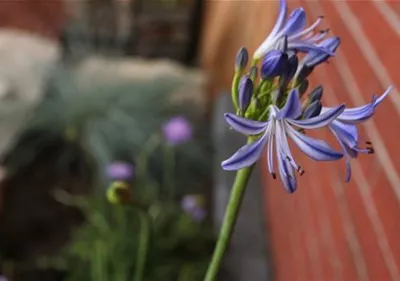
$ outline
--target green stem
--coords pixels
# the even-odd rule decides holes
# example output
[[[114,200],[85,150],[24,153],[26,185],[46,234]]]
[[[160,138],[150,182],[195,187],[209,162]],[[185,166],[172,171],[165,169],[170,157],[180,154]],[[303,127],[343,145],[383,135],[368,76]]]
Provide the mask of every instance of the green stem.
[[[208,268],[204,281],[214,281],[218,273],[222,263],[223,258],[229,244],[237,219],[246,187],[253,169],[254,165],[253,166],[242,169],[237,172],[234,184],[232,189],[231,194],[226,210],[224,218],[217,243],[213,254],[212,259]]]
[[[138,213],[140,222],[140,230],[138,244],[138,249],[136,261],[136,265],[134,269],[135,271],[133,281],[142,281],[144,275],[147,257],[149,245],[150,237],[150,221],[148,217],[146,212],[138,209]]]
[[[170,200],[173,201],[175,197],[175,184],[174,180],[175,172],[175,154],[174,147],[167,144],[164,147],[164,185]]]

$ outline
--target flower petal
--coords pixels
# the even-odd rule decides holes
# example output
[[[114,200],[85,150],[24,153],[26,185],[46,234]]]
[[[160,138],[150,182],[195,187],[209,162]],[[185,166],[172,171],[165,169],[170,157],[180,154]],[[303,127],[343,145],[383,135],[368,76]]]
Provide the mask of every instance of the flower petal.
[[[279,35],[284,36],[289,36],[299,32],[299,31],[303,30],[306,24],[306,14],[303,8],[298,8],[294,10],[293,10],[289,17],[288,18],[285,25],[279,33]]]
[[[292,193],[296,191],[297,187],[297,182],[295,173],[293,168],[290,163],[285,157],[285,156],[280,153],[277,150],[278,158],[277,156],[278,162],[278,166],[280,177],[284,187],[287,192]]]
[[[348,146],[352,148],[357,146],[358,137],[358,133],[356,125],[352,124],[346,124],[339,121],[333,121],[329,126],[331,130],[335,131],[335,136],[337,137],[339,141],[344,143]]]
[[[387,96],[391,91],[394,88],[391,86],[389,86],[383,94],[378,98],[376,100],[374,104],[374,107],[377,107]]]
[[[300,133],[292,128],[290,125],[286,124],[286,130],[288,134],[291,138],[298,146],[303,152],[311,158],[317,161],[333,161],[342,158],[343,154],[336,151],[331,148],[326,142],[312,138]]]
[[[334,136],[335,136],[342,148],[343,153],[345,162],[346,170],[345,182],[349,182],[351,178],[351,169],[350,158],[353,154],[354,157],[354,152],[357,153],[349,147],[343,142],[341,138],[337,133],[336,131],[331,128],[330,128]]]
[[[248,167],[255,163],[260,157],[262,152],[263,152],[268,135],[265,134],[253,143],[247,144],[242,147],[234,154],[229,158],[221,163],[222,168],[229,171],[234,170],[239,170],[243,168]]]
[[[343,112],[337,119],[345,123],[356,124],[367,120],[371,117],[372,117],[375,111],[375,108],[385,99],[392,89],[391,85],[379,98],[375,95],[374,94],[371,103],[358,107],[350,108],[346,108]],[[325,107],[322,110],[323,113],[331,108]]]
[[[286,0],[280,0],[279,3],[279,12],[278,17],[276,21],[275,25],[270,34],[269,37],[274,37],[281,29],[283,25],[286,18],[287,12],[287,4]]]
[[[302,111],[301,102],[299,96],[298,90],[297,89],[293,89],[289,94],[285,104],[281,110],[278,113],[277,119],[286,118],[296,119],[297,118],[301,115]]]
[[[318,17],[318,18],[311,26],[296,34],[294,34],[288,38],[289,40],[293,40],[292,41],[310,33],[319,25],[323,18],[324,17]]]
[[[257,135],[265,131],[267,128],[269,122],[264,122],[256,121],[244,118],[231,113],[224,113],[225,121],[235,130],[240,133],[247,135]]]
[[[314,51],[319,53],[323,53],[330,56],[334,56],[335,55],[334,52],[333,52],[329,50],[324,47],[321,47],[311,43],[301,41],[297,41],[291,42],[289,41],[288,45],[288,49],[290,50],[294,49],[301,52],[306,53]]]
[[[318,116],[311,118],[303,120],[301,120],[287,119],[288,122],[300,128],[307,129],[314,129],[323,127],[330,124],[333,121],[340,116],[345,108],[344,104],[341,105],[330,109],[323,112]]]
[[[275,37],[282,28],[283,25],[286,18],[287,12],[287,4],[286,0],[280,0],[279,3],[279,7],[280,7],[277,19],[275,25],[272,30],[270,34],[268,36],[255,51],[253,56],[255,59],[259,59],[263,57],[273,44],[275,43],[276,39]]]

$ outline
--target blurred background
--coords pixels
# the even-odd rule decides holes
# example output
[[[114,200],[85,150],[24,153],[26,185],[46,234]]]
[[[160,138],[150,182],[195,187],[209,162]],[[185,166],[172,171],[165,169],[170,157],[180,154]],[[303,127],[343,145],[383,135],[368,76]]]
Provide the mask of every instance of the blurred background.
[[[275,20],[278,5],[276,1],[134,0],[40,1],[39,0],[0,1],[0,145],[1,167],[0,200],[0,239],[1,273],[13,281],[81,280],[112,281],[134,280],[138,270],[136,254],[144,244],[149,245],[144,280],[182,281],[201,280],[213,248],[233,178],[233,173],[221,172],[219,162],[242,145],[243,139],[228,128],[222,119],[223,112],[232,110],[229,97],[235,54],[244,45],[252,53],[270,31]],[[344,183],[344,162],[318,164],[295,152],[307,173],[299,179],[299,189],[292,195],[287,194],[277,181],[272,181],[261,162],[248,189],[237,227],[221,275],[221,280],[321,280],[400,281],[400,177],[398,172],[400,163],[397,129],[400,111],[400,97],[397,92],[400,75],[396,68],[400,58],[397,46],[400,42],[400,1],[338,1],[330,0],[308,1],[289,0],[289,8],[304,6],[310,23],[321,15],[325,16],[324,25],[331,28],[331,33],[343,39],[336,57],[312,74],[312,85],[324,84],[326,104],[362,105],[391,85],[395,88],[373,118],[361,128],[360,134],[374,145],[375,155],[361,157],[352,163],[353,175],[350,183]],[[130,191],[117,196],[130,204],[110,204],[106,199],[107,190]],[[141,241],[146,219],[153,227],[148,243]],[[321,137],[331,140],[328,133],[320,132]]]

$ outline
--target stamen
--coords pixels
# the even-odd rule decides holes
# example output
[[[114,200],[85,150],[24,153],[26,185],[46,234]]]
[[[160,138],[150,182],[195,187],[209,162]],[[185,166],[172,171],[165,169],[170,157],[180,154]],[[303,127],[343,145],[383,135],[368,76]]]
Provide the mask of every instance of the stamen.
[[[326,16],[323,15],[321,15],[317,17],[320,19],[322,19]]]
[[[298,165],[297,172],[299,172],[300,176],[302,176],[305,172],[306,171],[302,169],[300,165],[299,167]]]
[[[271,173],[273,179],[275,180],[276,178],[276,174],[275,173]]]
[[[286,156],[286,157],[288,161],[292,161],[292,159],[288,156]]]
[[[373,144],[369,141],[364,142],[368,145],[372,145]]]
[[[374,154],[374,152],[375,152],[373,147],[367,147],[368,153],[370,154]]]
[[[300,172],[300,176],[302,176],[305,172],[305,170],[301,170]]]
[[[318,32],[320,33],[326,33],[330,31],[330,28],[325,28],[327,29],[323,29]]]

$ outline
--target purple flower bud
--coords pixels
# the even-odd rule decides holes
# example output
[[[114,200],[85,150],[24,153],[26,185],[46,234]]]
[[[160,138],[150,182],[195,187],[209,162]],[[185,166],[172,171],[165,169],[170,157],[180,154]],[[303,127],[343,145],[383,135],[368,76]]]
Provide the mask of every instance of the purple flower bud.
[[[134,172],[134,168],[133,165],[126,162],[113,162],[107,166],[107,177],[112,180],[123,180],[121,181],[131,180],[133,177]]]
[[[314,102],[315,101],[320,101],[322,99],[323,93],[323,86],[321,85],[319,85],[310,92],[308,96],[308,102],[309,104]]]
[[[164,136],[165,140],[170,144],[173,145],[177,145],[185,142],[190,140],[192,138],[193,130],[192,132],[192,127],[188,120],[186,118],[179,116],[178,116],[171,119],[163,125],[162,129]]]
[[[246,48],[242,47],[238,52],[236,56],[235,63],[235,68],[237,71],[241,71],[242,70],[247,66],[248,60],[248,52]]]
[[[278,50],[272,50],[267,53],[261,67],[261,75],[262,79],[271,79],[277,76],[279,76],[285,73],[287,68],[288,60],[288,55]]]
[[[289,56],[288,61],[288,66],[287,71],[285,75],[285,80],[288,82],[293,78],[297,70],[298,66],[298,59],[296,54],[292,54],[294,55]]]
[[[320,100],[317,100],[308,105],[304,111],[303,115],[303,119],[307,119],[318,116],[321,112],[322,108],[322,104]]]
[[[246,75],[241,78],[239,85],[238,93],[239,95],[239,107],[242,112],[245,112],[248,107],[250,104],[253,92],[253,83],[249,76]]]

